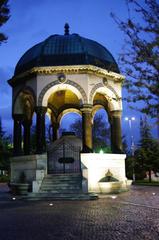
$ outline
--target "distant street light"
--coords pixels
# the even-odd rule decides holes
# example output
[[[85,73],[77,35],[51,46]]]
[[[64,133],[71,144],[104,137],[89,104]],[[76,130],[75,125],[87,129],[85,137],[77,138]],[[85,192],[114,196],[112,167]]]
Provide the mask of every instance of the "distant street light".
[[[131,118],[125,117],[125,120],[128,121],[130,130],[131,138],[131,155],[133,158],[133,181],[135,181],[135,171],[134,166],[135,168],[134,159],[135,147],[133,134],[132,131],[132,121],[135,121],[135,117],[129,117]]]

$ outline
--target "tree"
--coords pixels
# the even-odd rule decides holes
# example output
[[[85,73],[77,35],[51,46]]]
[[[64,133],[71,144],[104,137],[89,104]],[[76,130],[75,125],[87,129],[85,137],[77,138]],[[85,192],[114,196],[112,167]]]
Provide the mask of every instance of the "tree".
[[[3,132],[1,117],[0,120],[0,170],[9,170],[9,157],[11,156],[12,150],[11,138],[10,136],[6,136],[6,134],[4,130]]]
[[[146,118],[143,120],[141,117],[140,124],[140,134],[141,138],[139,143],[139,147],[136,151],[135,153],[136,163],[135,170],[140,174],[144,172],[148,171],[149,177],[149,182],[151,182],[151,171],[153,171],[156,173],[158,170],[159,172],[159,145],[158,141],[154,140],[152,137],[149,125],[148,124]]]
[[[93,137],[93,149],[97,152],[99,152],[102,147],[102,151],[103,150],[107,152],[110,152],[110,130],[105,121],[103,121],[102,116],[103,115],[97,115],[96,117],[95,115],[94,122],[92,131]],[[75,135],[81,138],[82,138],[82,120],[80,119],[78,120],[76,120],[70,127],[70,131],[75,132]]]
[[[9,14],[10,12],[8,4],[8,0],[0,0],[0,27],[5,23],[7,22],[10,16]],[[6,35],[5,34],[0,32],[0,45],[3,41],[4,42],[8,39]]]
[[[145,104],[138,108],[141,112],[148,114],[152,117],[157,117],[158,119],[159,113],[159,48],[159,2],[156,0],[146,0],[142,1],[134,0],[126,0],[127,3],[129,16],[127,20],[123,21],[113,14],[111,14],[114,19],[125,36],[125,41],[123,49],[120,55],[119,62],[121,66],[123,72],[126,76],[125,86],[130,94],[128,94],[127,101],[131,102],[144,101]]]
[[[128,146],[127,142],[126,137],[124,134],[122,137],[122,142],[123,152],[128,155],[129,153]]]

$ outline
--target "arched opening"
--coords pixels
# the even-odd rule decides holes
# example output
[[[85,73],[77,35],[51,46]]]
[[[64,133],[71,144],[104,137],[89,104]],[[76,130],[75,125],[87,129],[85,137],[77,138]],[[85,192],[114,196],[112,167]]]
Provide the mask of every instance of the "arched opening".
[[[110,117],[110,113],[109,98],[105,95],[101,93],[97,92],[96,93],[93,100],[93,109],[92,113],[93,119],[93,131],[92,129],[93,135],[93,148],[94,152],[98,152],[109,153],[111,152],[111,134]]]
[[[97,153],[103,152],[104,153],[111,153],[111,142],[110,135],[111,137],[110,130],[110,125],[107,112],[106,111],[101,105],[96,111],[94,114],[93,121],[93,126],[92,130],[93,136],[93,151]]]
[[[77,113],[79,116],[81,113],[79,109],[80,109],[81,104],[81,100],[77,94],[69,89],[61,89],[59,90],[54,92],[49,96],[48,101],[48,105],[47,112],[50,117],[49,136],[51,136],[50,131],[52,131],[52,141],[54,141],[60,137],[63,131],[70,131],[69,126],[71,122],[74,118],[74,115],[76,120]],[[71,115],[67,116],[69,112]]]
[[[99,92],[99,88],[93,98],[93,115],[95,114],[98,109],[103,108],[105,109],[108,115],[108,119],[110,124],[110,132],[109,130],[111,137],[111,151],[114,153],[121,153],[122,151],[121,131],[121,113],[120,102],[118,102],[114,93],[110,91],[108,93],[100,88],[101,92]]]
[[[38,105],[45,106],[47,106],[49,101],[49,98],[55,97],[56,99],[57,95],[59,95],[64,99],[66,100],[67,97],[70,98],[70,93],[72,92],[79,100],[80,104],[83,104],[86,100],[87,97],[83,89],[77,84],[73,82],[73,83],[69,80],[68,79],[67,84],[58,84],[60,83],[58,81],[55,81],[52,87],[50,84],[45,87],[41,92],[38,99]],[[59,93],[59,94],[57,93],[58,91]],[[73,103],[72,101],[71,103]],[[51,96],[52,94],[52,97]]]
[[[81,111],[75,112],[76,111],[72,112],[68,112],[63,115],[60,121],[59,128],[59,136],[61,136],[63,132],[70,132],[74,133],[77,137],[82,138],[82,118],[80,112]]]

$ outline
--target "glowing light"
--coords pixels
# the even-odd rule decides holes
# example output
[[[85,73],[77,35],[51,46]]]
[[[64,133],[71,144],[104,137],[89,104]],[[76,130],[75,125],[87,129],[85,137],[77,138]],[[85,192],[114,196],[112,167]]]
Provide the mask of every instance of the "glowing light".
[[[132,117],[131,120],[135,120],[135,117]]]
[[[128,121],[130,119],[127,117],[125,117],[125,120]]]
[[[16,200],[15,196],[14,198],[13,196],[12,200]]]
[[[99,153],[102,154],[104,154],[104,151],[101,149]]]
[[[153,195],[157,194],[153,192],[152,195]]]
[[[118,197],[116,196],[111,196],[112,199],[116,199]]]
[[[49,206],[53,206],[53,203],[50,203]]]

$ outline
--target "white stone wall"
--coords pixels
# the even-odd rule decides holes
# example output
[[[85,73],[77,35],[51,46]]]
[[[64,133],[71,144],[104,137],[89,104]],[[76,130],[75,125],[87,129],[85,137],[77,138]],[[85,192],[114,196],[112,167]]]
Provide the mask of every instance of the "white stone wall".
[[[88,183],[88,191],[91,192],[100,192],[99,181],[104,177],[108,170],[108,168],[113,175],[113,177],[114,177],[121,181],[123,186],[126,185],[125,167],[125,161],[126,155],[124,154],[108,154],[90,153],[82,153],[81,156],[82,168],[84,169],[85,173],[85,177],[87,177]],[[87,170],[87,175],[86,172],[86,168]]]

